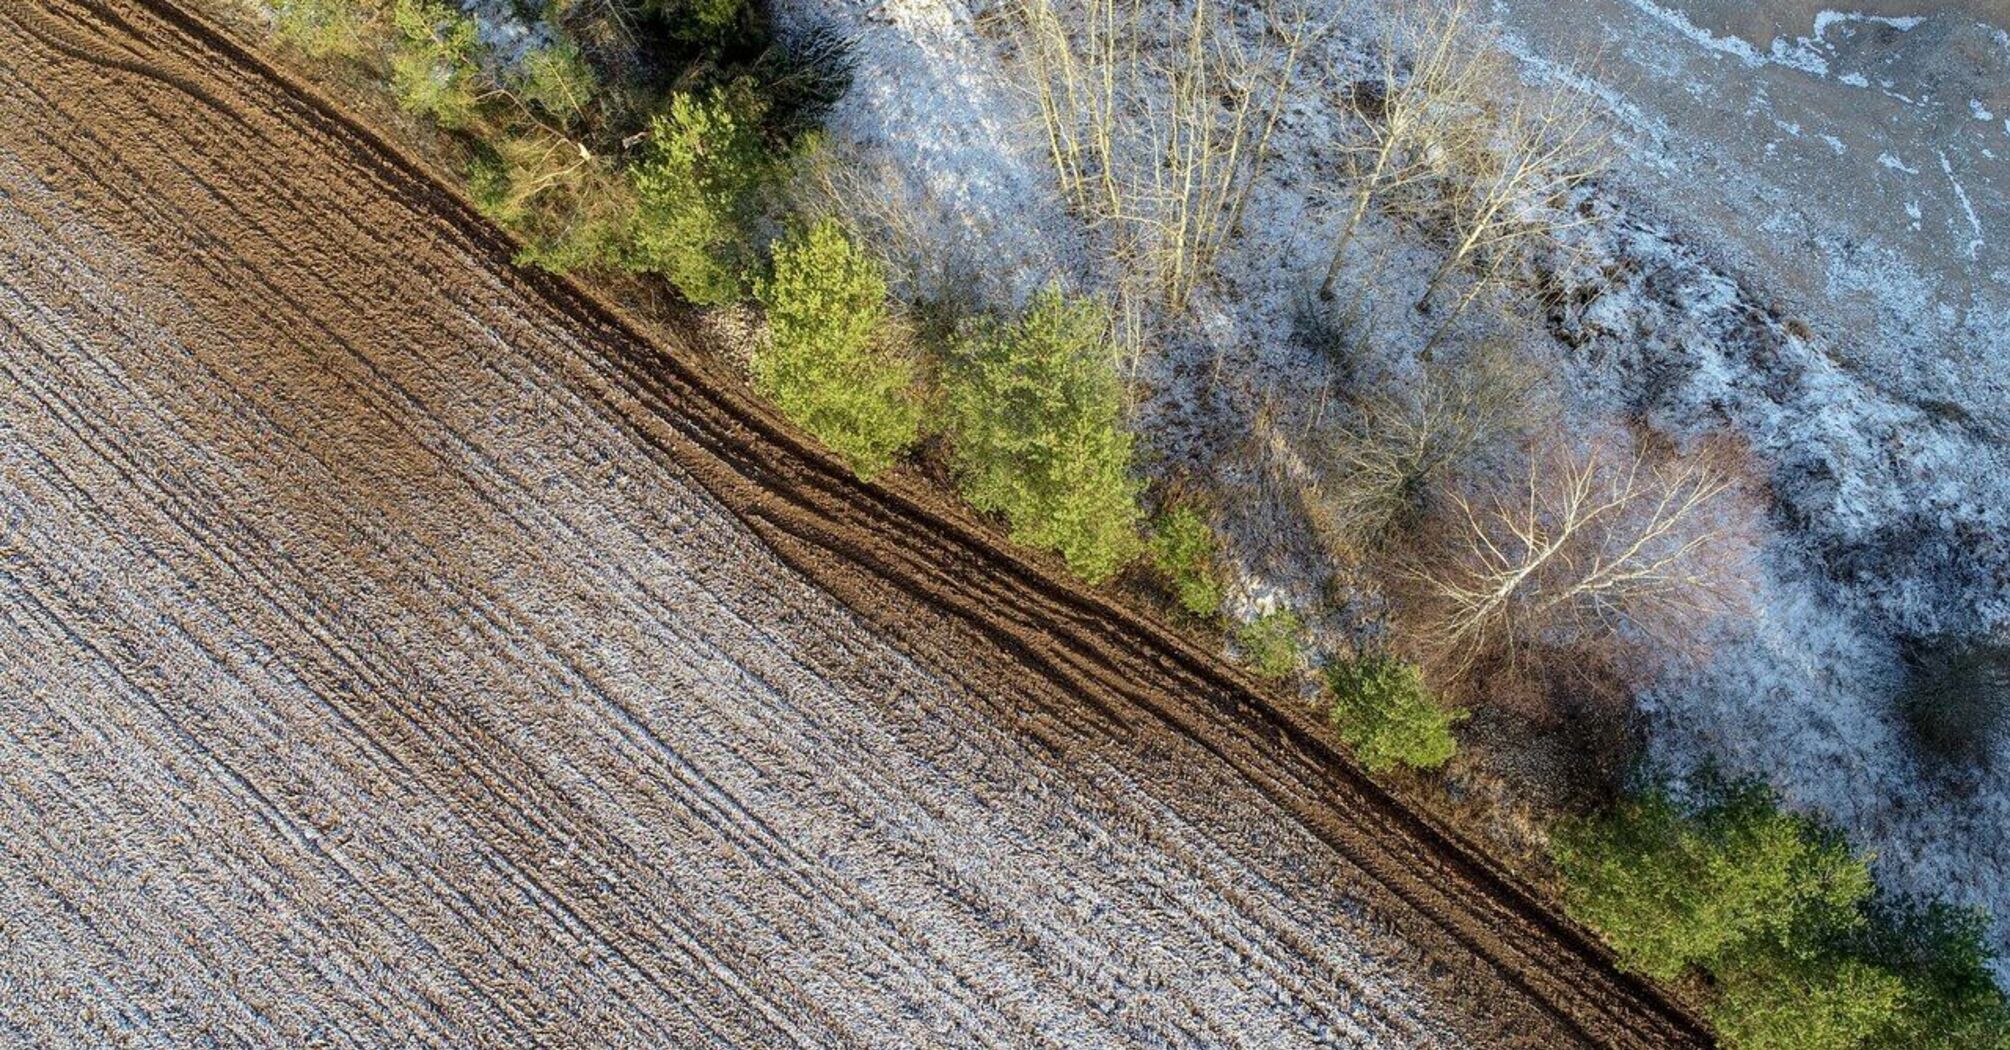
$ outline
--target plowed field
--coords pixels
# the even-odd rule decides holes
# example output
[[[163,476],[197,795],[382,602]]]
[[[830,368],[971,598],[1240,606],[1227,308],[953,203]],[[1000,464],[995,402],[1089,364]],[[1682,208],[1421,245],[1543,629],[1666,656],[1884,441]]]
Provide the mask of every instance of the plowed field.
[[[136,0],[0,0],[0,1045],[149,1047],[1680,1046],[1704,1041],[1694,1026],[1464,848],[1355,776],[1296,715],[1268,705],[1205,652],[1022,561],[916,483],[866,490],[675,346],[652,345],[590,296],[509,265],[511,247],[397,150],[184,14]]]

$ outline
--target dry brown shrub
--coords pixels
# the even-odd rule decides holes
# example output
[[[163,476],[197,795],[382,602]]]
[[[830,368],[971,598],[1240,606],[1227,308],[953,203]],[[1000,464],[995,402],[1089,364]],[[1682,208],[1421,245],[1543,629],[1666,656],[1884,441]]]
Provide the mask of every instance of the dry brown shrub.
[[[1910,677],[1898,697],[1898,710],[1925,758],[1954,771],[1988,765],[1999,741],[2010,731],[2010,639],[1942,637],[1918,640],[1909,645],[1905,655]]]
[[[1329,555],[1342,564],[1355,564],[1397,545],[1429,515],[1432,500],[1479,455],[1490,449],[1517,446],[1550,416],[1550,404],[1542,392],[1542,378],[1529,361],[1504,346],[1483,345],[1456,361],[1432,361],[1413,386],[1379,385],[1348,399],[1348,415],[1337,436],[1319,447],[1315,459],[1319,480],[1306,497],[1306,512]]]
[[[1345,100],[1359,116],[1357,136],[1338,147],[1349,162],[1349,202],[1318,296],[1331,301],[1358,227],[1373,205],[1441,240],[1444,254],[1416,305],[1428,311],[1456,273],[1470,276],[1441,317],[1425,351],[1435,349],[1454,329],[1454,322],[1488,291],[1526,274],[1539,246],[1558,246],[1561,232],[1584,221],[1569,205],[1572,191],[1604,166],[1607,150],[1590,98],[1569,88],[1531,92],[1522,85],[1499,43],[1463,0],[1445,6],[1406,10],[1380,45],[1380,60],[1368,77],[1349,86]],[[1360,311],[1373,280],[1358,289],[1350,313]]]
[[[927,300],[970,286],[971,276],[961,268],[961,260],[926,227],[925,214],[936,209],[936,202],[919,199],[901,171],[884,156],[842,140],[822,140],[794,160],[793,174],[785,190],[790,211],[811,220],[827,217],[837,220],[856,242],[872,246],[873,252],[886,268],[889,284],[905,297]]]

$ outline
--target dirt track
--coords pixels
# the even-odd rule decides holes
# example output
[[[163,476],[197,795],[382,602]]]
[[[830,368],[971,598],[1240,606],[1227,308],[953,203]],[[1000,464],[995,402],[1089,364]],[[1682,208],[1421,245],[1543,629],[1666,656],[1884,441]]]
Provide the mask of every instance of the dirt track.
[[[1680,1046],[1703,1041],[1691,1023],[1609,968],[1594,947],[1339,764],[1302,723],[1259,702],[1205,654],[1017,561],[919,489],[863,490],[673,348],[653,348],[569,287],[510,269],[508,247],[406,160],[182,17],[127,0],[0,0],[0,1046],[325,1046]]]

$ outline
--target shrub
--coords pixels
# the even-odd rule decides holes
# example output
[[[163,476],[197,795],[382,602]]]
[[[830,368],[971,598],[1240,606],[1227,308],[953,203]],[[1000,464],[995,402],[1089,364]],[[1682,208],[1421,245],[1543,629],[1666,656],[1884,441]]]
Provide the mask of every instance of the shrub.
[[[663,274],[691,302],[706,306],[740,299],[753,257],[752,230],[759,191],[777,169],[756,128],[763,107],[747,84],[736,84],[699,97],[685,92],[674,95],[668,112],[652,120],[648,155],[631,171],[639,203],[635,240],[635,263],[640,269]]]
[[[1720,976],[1721,996],[1708,1013],[1727,1046],[1739,1050],[1857,1050],[1891,1024],[1901,1007],[1904,985],[1893,973],[1853,958],[1820,952],[1808,957],[1777,951],[1744,963]]]
[[[1751,471],[1739,447],[1711,442],[1684,456],[1650,438],[1571,444],[1553,435],[1527,452],[1525,467],[1446,489],[1419,544],[1400,553],[1392,582],[1400,631],[1438,685],[1469,694],[1512,696],[1518,692],[1551,701],[1539,683],[1555,676],[1557,658],[1599,660],[1643,674],[1658,660],[1703,652],[1711,623],[1741,607],[1750,593],[1752,540],[1762,526],[1745,482]]]
[[[562,37],[558,41],[525,53],[514,90],[525,103],[533,105],[561,124],[570,125],[582,119],[600,91],[597,77],[574,42]]]
[[[828,23],[815,23],[791,29],[779,46],[765,48],[748,67],[747,75],[759,84],[769,108],[765,123],[771,134],[792,140],[820,131],[830,111],[850,88],[856,68],[855,38]]]
[[[758,294],[768,313],[769,339],[752,360],[756,382],[784,413],[843,457],[860,477],[868,479],[886,468],[917,436],[920,413],[910,395],[916,380],[913,360],[888,350],[887,286],[879,266],[848,239],[834,220],[825,219],[784,239],[774,250],[773,278],[760,283]]]
[[[955,438],[955,462],[962,491],[981,510],[1004,513],[1018,542],[1059,551],[1074,572],[1093,584],[1107,580],[1135,557],[1139,549],[1138,483],[1131,477],[1132,437],[1124,421],[1123,391],[1106,341],[1107,313],[1091,302],[1070,300],[1050,289],[1035,296],[1018,323],[978,325],[957,341],[948,369],[947,409]]]
[[[273,15],[275,31],[281,38],[315,59],[361,57],[366,44],[366,28],[369,12],[359,0],[268,0],[268,6]]]
[[[1151,544],[1152,560],[1171,583],[1176,597],[1182,608],[1197,616],[1210,617],[1218,613],[1223,597],[1223,589],[1216,571],[1216,540],[1207,522],[1200,512],[1190,506],[1175,506],[1160,517]]]
[[[1417,666],[1378,654],[1332,663],[1325,674],[1333,696],[1329,719],[1368,770],[1380,774],[1399,765],[1426,770],[1441,767],[1457,750],[1451,727],[1467,716],[1464,711],[1441,706],[1429,693]]]
[[[1875,897],[1866,857],[1853,856],[1834,828],[1782,811],[1766,788],[1704,777],[1685,806],[1658,789],[1625,804],[1605,818],[1566,825],[1554,839],[1569,911],[1607,936],[1627,966],[1667,980],[1695,968],[1711,975],[1716,995],[1708,1013],[1732,1050],[2010,1048],[2010,1007],[1991,979],[1980,916],[1907,897]]]
[[[1985,914],[1906,896],[1888,895],[1875,901],[1852,947],[1859,955],[1901,977],[1904,995],[1898,1015],[1873,1045],[1910,1050],[2010,1050],[2010,1005],[1989,971],[1991,956],[1985,945],[1987,925]]]
[[[1237,632],[1236,640],[1251,667],[1264,677],[1281,678],[1290,675],[1298,668],[1301,647],[1300,641],[1303,625],[1299,616],[1290,609],[1281,608],[1266,613],[1240,627]]]
[[[480,94],[479,71],[475,55],[478,39],[475,21],[439,0],[395,0],[391,7],[391,21],[395,33],[391,69],[393,90],[402,109],[431,117],[446,128],[463,128],[474,119]]]
[[[679,39],[697,43],[726,43],[742,26],[748,5],[747,0],[644,0],[644,9],[660,18],[673,35]]]
[[[1700,786],[1698,806],[1687,811],[1661,790],[1623,803],[1607,818],[1565,826],[1556,837],[1557,861],[1567,883],[1566,906],[1574,916],[1605,933],[1628,966],[1664,980],[1678,977],[1692,967],[1718,968],[1754,947],[1769,943],[1788,947],[1813,924],[1833,923],[1867,897],[1872,888],[1866,859],[1853,856],[1835,832],[1778,808],[1772,793],[1757,785],[1724,785],[1708,779]]]
[[[1401,390],[1386,382],[1352,400],[1350,418],[1335,440],[1317,450],[1321,480],[1308,506],[1331,553],[1345,560],[1379,552],[1425,519],[1433,498],[1455,476],[1469,472],[1477,456],[1493,448],[1512,447],[1544,424],[1546,413],[1539,372],[1509,349],[1487,344],[1453,366],[1429,364],[1412,390]]]
[[[475,206],[489,219],[516,235],[525,244],[515,260],[521,265],[535,265],[559,273],[591,268],[616,269],[626,267],[636,207],[631,185],[605,158],[582,158],[563,140],[539,130],[523,134],[501,133],[479,146],[469,169],[469,191]]]
[[[1964,764],[1984,761],[2010,722],[2010,644],[1947,639],[1920,644],[1908,654],[1911,676],[1899,698],[1899,708],[1914,738],[1929,757]]]

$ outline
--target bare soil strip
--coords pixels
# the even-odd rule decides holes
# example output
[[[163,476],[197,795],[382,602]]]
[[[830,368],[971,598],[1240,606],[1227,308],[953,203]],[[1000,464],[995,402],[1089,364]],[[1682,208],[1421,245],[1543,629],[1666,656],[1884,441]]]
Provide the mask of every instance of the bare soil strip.
[[[1305,722],[1172,633],[1048,575],[916,483],[867,490],[678,346],[658,347],[575,287],[510,267],[511,246],[399,152],[182,13],[136,0],[0,0],[0,1045],[35,1046],[1681,1046],[1707,1043],[1700,1028],[1474,853],[1355,774]]]

